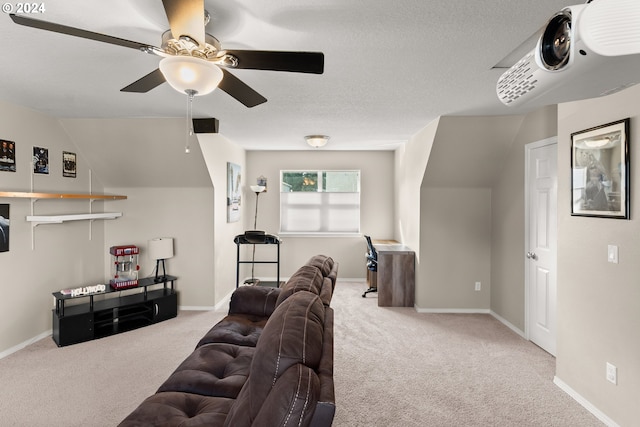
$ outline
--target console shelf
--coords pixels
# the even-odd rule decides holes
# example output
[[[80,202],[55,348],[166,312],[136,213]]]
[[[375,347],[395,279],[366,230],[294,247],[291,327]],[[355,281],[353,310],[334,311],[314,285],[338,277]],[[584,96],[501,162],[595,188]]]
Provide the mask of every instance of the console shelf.
[[[75,296],[54,292],[55,307],[52,311],[53,320],[52,337],[59,347],[104,337],[154,324],[177,316],[177,292],[174,288],[174,282],[178,277],[167,275],[163,282],[155,282],[153,278],[144,278],[139,280],[138,287],[121,290],[115,290],[108,287],[106,291],[94,294]],[[65,305],[66,300],[85,298],[87,302]],[[94,301],[94,297],[106,295],[114,294],[98,301]],[[160,284],[163,288],[148,290],[147,288]]]

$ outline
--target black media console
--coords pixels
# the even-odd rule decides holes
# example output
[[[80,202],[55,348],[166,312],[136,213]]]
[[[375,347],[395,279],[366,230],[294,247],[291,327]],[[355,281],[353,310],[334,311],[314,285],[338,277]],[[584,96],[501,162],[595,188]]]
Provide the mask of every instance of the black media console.
[[[55,306],[53,310],[53,330],[52,337],[58,346],[64,346],[104,337],[122,332],[131,330],[172,318],[177,316],[177,292],[174,288],[174,282],[178,277],[166,275],[164,281],[155,282],[153,277],[140,279],[137,287],[121,290],[111,289],[107,283],[106,291],[92,294],[73,296],[64,294],[60,292],[54,292]],[[64,304],[66,301],[73,300],[87,297],[88,302]],[[149,290],[146,288],[162,284],[162,288]],[[93,301],[96,296],[99,300]]]

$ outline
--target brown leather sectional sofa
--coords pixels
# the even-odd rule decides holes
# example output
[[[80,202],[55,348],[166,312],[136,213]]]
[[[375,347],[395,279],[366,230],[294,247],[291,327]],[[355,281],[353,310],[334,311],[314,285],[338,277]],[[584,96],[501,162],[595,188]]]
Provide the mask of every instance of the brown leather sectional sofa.
[[[120,423],[120,427],[143,426],[231,426],[235,427],[252,426],[268,427],[275,426],[331,426],[335,411],[333,372],[333,311],[330,305],[339,266],[332,258],[322,255],[315,255],[280,288],[245,286],[236,289],[231,298],[228,315],[208,331],[193,351],[160,387],[156,393],[146,399]]]

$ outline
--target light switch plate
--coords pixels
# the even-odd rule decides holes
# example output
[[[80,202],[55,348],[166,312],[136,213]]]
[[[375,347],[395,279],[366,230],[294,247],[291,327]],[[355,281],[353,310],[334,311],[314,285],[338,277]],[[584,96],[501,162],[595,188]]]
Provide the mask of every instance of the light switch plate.
[[[608,262],[617,264],[618,262],[618,246],[614,245],[608,245]]]

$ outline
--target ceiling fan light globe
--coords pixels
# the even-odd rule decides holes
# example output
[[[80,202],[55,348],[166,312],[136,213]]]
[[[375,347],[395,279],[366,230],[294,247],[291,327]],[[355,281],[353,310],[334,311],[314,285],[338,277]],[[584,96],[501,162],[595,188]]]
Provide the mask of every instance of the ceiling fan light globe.
[[[162,59],[159,64],[160,70],[168,83],[177,91],[183,93],[188,93],[193,92],[195,96],[200,96],[208,94],[215,90],[223,78],[223,72],[218,66],[211,62],[202,59],[189,56],[171,56]]]

